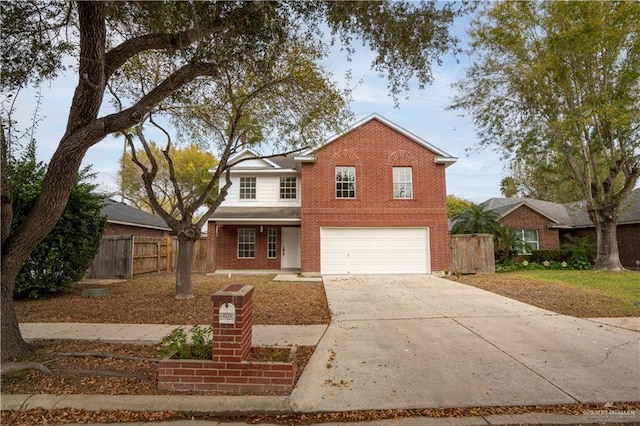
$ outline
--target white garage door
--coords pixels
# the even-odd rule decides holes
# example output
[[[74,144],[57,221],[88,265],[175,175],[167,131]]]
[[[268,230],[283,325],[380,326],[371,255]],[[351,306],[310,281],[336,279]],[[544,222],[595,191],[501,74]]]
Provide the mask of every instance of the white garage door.
[[[429,228],[321,228],[321,274],[425,274],[430,273],[429,243]]]

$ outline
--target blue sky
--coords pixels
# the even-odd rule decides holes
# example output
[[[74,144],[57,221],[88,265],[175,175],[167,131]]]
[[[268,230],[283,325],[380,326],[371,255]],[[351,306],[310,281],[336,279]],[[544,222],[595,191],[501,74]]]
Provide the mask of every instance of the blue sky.
[[[333,72],[338,82],[344,81],[345,70],[351,69],[352,82],[362,82],[353,90],[351,107],[358,120],[376,112],[453,156],[458,157],[458,162],[447,169],[447,192],[475,202],[480,202],[492,197],[500,196],[499,183],[506,174],[498,153],[485,149],[468,154],[467,150],[475,148],[477,140],[471,118],[460,116],[464,112],[445,110],[455,93],[450,84],[464,75],[464,68],[468,61],[467,56],[459,55],[459,63],[451,56],[445,57],[442,66],[433,65],[434,83],[423,90],[413,89],[400,97],[397,109],[388,93],[386,78],[381,78],[370,67],[372,53],[363,47],[358,47],[351,62],[347,62],[345,54],[332,54],[324,65]],[[76,81],[75,74],[61,76],[42,89],[42,119],[36,134],[38,159],[48,163],[63,133]],[[117,192],[116,178],[119,158],[122,153],[123,139],[109,136],[90,149],[84,159],[84,165],[92,165],[92,171],[99,173],[96,182],[101,190],[107,192]],[[21,128],[29,125],[36,96],[34,91],[28,90],[20,94],[16,117]],[[469,19],[465,19],[454,23],[453,31],[461,40],[465,48],[467,41],[464,31]]]

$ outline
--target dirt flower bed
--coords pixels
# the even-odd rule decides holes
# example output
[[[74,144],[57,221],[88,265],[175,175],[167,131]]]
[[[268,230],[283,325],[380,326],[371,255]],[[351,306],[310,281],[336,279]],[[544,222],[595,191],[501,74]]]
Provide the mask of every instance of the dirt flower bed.
[[[175,287],[175,275],[153,273],[127,280],[101,284],[93,282],[76,284],[70,292],[61,295],[40,300],[16,300],[15,307],[19,322],[64,322],[190,325],[195,324],[209,324],[212,320],[211,294],[233,284],[254,285],[254,324],[277,325],[326,324],[330,322],[330,315],[322,282],[273,282],[274,276],[218,276],[192,275],[194,299],[183,301],[174,301]],[[87,297],[81,295],[83,289],[100,286],[108,287],[109,295],[101,297]]]
[[[51,370],[51,374],[35,370],[26,370],[3,376],[1,382],[2,394],[96,394],[119,395],[208,394],[204,392],[193,393],[160,391],[157,384],[158,362],[162,358],[158,350],[161,346],[118,344],[73,340],[48,340],[35,342],[36,351],[19,361],[31,361],[41,363]],[[314,351],[314,347],[297,347],[297,367],[296,382]],[[221,393],[208,393],[215,396]]]

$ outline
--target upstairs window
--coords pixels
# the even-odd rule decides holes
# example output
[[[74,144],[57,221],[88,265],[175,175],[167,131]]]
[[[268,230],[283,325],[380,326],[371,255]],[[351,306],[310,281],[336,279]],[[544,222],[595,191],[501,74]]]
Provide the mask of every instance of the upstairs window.
[[[394,199],[409,199],[413,198],[412,183],[412,167],[393,167],[393,193]]]
[[[525,248],[519,247],[517,250],[519,254],[531,254],[535,250],[539,250],[538,230],[534,229],[517,229],[516,234],[524,243]]]
[[[239,228],[238,231],[238,258],[255,258],[256,232],[255,228]]]
[[[335,170],[336,194],[336,198],[344,198],[351,199],[355,198],[356,182],[355,175],[356,171],[355,167],[338,166]]]
[[[280,199],[297,199],[297,181],[296,177],[280,177]]]
[[[239,198],[242,199],[256,199],[256,177],[241,177],[240,179]]]

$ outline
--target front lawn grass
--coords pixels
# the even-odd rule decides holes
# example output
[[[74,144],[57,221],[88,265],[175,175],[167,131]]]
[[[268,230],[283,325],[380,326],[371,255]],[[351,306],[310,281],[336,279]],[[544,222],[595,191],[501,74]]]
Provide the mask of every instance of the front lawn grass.
[[[504,273],[468,275],[450,279],[470,285],[557,313],[583,318],[604,317],[640,317],[640,272],[608,272],[561,270],[529,270]]]
[[[628,271],[620,272],[561,270],[531,270],[517,272],[518,275],[538,281],[562,283],[567,284],[571,286],[594,290],[601,293],[609,296],[634,302],[640,302],[640,273]]]

